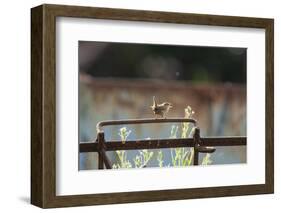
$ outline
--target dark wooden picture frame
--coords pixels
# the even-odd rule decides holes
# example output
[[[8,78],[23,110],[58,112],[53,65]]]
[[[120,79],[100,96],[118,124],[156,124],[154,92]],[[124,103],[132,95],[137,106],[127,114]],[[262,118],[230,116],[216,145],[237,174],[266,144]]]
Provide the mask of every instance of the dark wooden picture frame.
[[[37,206],[45,208],[90,205],[123,203],[155,201],[200,198],[273,193],[274,189],[274,23],[273,19],[241,17],[177,13],[100,8],[56,5],[42,5],[31,9],[31,203]],[[55,66],[56,62],[56,17],[65,17],[88,18],[118,20],[188,24],[218,26],[257,28],[265,29],[266,42],[266,74],[266,119],[265,123],[266,129],[266,145],[265,154],[266,158],[265,179],[265,184],[215,187],[186,189],[178,189],[151,191],[112,193],[60,196],[56,196],[56,70]]]

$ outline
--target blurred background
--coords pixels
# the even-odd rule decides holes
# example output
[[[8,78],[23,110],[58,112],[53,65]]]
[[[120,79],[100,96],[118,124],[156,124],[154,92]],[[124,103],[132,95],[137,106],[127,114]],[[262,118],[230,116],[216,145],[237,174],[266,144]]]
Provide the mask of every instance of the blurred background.
[[[168,117],[184,117],[184,109],[189,105],[195,113],[193,117],[198,121],[202,136],[246,136],[246,48],[184,46],[141,44],[79,41],[79,142],[95,141],[96,137],[96,125],[99,121],[106,120],[142,118],[150,118],[154,116],[150,107],[152,103],[152,97],[156,96],[157,103],[168,102],[173,103],[173,107],[168,114]],[[127,139],[129,140],[151,138],[169,138],[172,125],[176,125],[181,128],[180,124],[147,124],[143,125],[130,125],[126,126],[131,132]],[[246,147],[217,147],[217,151],[211,156],[212,164],[246,163]],[[97,155],[93,153],[80,153],[79,170],[97,169]],[[105,127],[105,140],[120,140],[118,133],[121,126]],[[164,150],[164,165],[170,164],[170,150]],[[147,166],[157,166],[156,154]],[[138,151],[128,151],[128,160],[132,159]],[[110,153],[111,160],[115,162],[117,157],[115,153]]]

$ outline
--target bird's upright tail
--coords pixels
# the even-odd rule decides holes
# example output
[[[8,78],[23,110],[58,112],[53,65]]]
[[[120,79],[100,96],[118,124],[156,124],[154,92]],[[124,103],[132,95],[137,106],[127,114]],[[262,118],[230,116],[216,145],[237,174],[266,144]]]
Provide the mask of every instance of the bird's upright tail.
[[[155,98],[155,96],[153,96],[153,106],[156,107],[157,105]]]

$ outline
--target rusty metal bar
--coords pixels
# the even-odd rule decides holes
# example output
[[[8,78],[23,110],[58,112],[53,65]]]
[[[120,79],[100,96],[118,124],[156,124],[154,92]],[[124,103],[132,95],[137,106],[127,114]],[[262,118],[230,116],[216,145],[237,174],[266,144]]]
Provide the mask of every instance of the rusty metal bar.
[[[97,143],[98,161],[98,167],[99,169],[103,169],[105,164],[106,168],[107,169],[112,169],[112,164],[106,154],[105,148],[106,149],[105,143],[104,134],[103,132],[99,132],[97,136]]]
[[[194,149],[193,163],[194,167],[195,166],[199,164],[199,152],[195,150]]]
[[[104,163],[106,167],[106,169],[112,169],[112,164],[108,157],[107,157],[106,153],[104,149],[103,150],[102,148],[101,153],[103,157]]]
[[[107,169],[112,169],[112,164],[106,154],[106,151],[126,150],[149,149],[174,148],[181,147],[193,147],[194,151],[193,161],[193,165],[199,165],[199,153],[213,153],[217,149],[208,146],[236,146],[247,145],[246,137],[214,138],[200,138],[200,130],[197,126],[197,122],[193,119],[181,118],[167,118],[159,119],[153,118],[155,119],[139,119],[117,120],[100,121],[96,126],[98,135],[96,141],[91,143],[79,143],[79,152],[98,152],[98,168],[103,169],[105,164]],[[126,141],[126,144],[121,141],[112,141],[106,142],[104,136],[104,132],[102,131],[102,127],[112,125],[136,124],[153,123],[173,123],[171,122],[193,123],[195,127],[193,138],[175,139],[165,139],[143,140]]]
[[[193,148],[194,150],[193,165],[198,165],[199,163],[199,153],[211,153],[215,152],[216,149],[214,147],[210,147],[202,145],[200,137],[200,130],[197,126],[194,131],[193,140],[194,140],[194,144]]]
[[[244,137],[239,136],[235,137],[208,137],[204,138],[200,137],[200,144],[203,146],[246,146],[247,144],[247,137]]]
[[[98,169],[103,169],[104,168],[103,165],[104,167],[103,162],[103,156],[101,152],[98,152]]]
[[[195,119],[179,118],[162,118],[158,119],[154,118],[147,118],[145,119],[136,119],[118,120],[111,120],[103,121],[99,122],[96,126],[97,132],[102,132],[102,127],[112,125],[116,125],[133,124],[137,124],[154,123],[171,123],[178,122],[187,123],[192,123],[196,126],[197,125],[197,121]]]
[[[124,144],[120,141],[105,141],[106,151],[124,150],[128,150],[151,149],[169,148],[186,147],[194,147],[194,138],[187,138],[183,139],[179,139],[162,139],[140,140],[132,140],[128,141]],[[200,138],[200,142],[201,146],[247,146],[247,137],[209,137],[207,138]],[[81,142],[79,145],[79,152],[98,152],[98,142]]]
[[[105,141],[104,137],[104,133],[103,132],[99,132],[101,133],[98,133],[97,138],[98,144],[97,148],[98,156],[98,167],[99,169],[103,169],[104,167],[104,156],[102,150],[104,150],[104,141],[105,143],[104,139]]]
[[[193,136],[194,144],[193,149],[194,153],[193,160],[193,165],[198,165],[199,163],[199,153],[198,148],[200,140],[200,133],[199,128],[195,128]]]

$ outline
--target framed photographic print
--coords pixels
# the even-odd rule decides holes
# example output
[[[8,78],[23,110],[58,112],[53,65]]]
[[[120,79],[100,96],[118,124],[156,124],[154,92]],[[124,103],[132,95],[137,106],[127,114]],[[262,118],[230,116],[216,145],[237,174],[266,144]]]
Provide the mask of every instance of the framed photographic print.
[[[274,55],[274,19],[192,14],[58,5],[42,5],[31,9],[31,87],[32,135],[31,146],[31,203],[43,208],[185,199],[274,193],[274,153],[273,149],[274,117],[274,87],[273,83]]]

